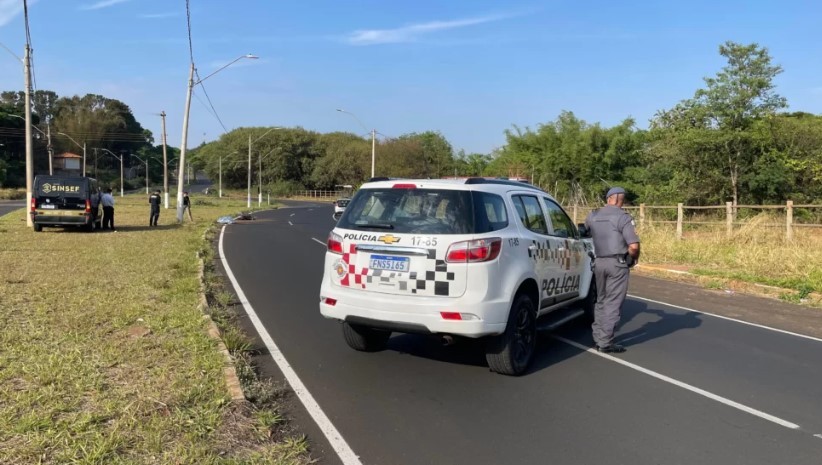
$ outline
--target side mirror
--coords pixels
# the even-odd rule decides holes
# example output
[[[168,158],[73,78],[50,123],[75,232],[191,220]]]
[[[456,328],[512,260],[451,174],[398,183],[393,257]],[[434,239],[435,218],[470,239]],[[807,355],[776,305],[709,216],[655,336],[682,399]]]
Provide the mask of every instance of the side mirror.
[[[580,237],[584,238],[588,238],[592,237],[591,235],[591,231],[582,223],[581,223],[577,225],[580,236]]]

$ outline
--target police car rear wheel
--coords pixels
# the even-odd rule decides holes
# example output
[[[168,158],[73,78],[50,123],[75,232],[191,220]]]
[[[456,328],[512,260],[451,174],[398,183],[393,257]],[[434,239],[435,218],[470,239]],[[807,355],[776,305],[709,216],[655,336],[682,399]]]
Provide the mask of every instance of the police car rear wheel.
[[[502,335],[490,337],[487,342],[486,359],[490,369],[495,372],[507,375],[519,375],[525,372],[532,360],[535,352],[536,342],[536,312],[533,300],[525,294],[520,294],[514,301],[509,316],[505,331]]]
[[[41,226],[43,225],[37,224],[35,223],[33,226],[34,231],[37,232],[41,232],[43,227]]]
[[[358,325],[354,325],[344,322],[343,325],[343,333],[346,343],[352,348],[358,351],[372,352],[384,350],[391,335],[390,331],[379,330]]]

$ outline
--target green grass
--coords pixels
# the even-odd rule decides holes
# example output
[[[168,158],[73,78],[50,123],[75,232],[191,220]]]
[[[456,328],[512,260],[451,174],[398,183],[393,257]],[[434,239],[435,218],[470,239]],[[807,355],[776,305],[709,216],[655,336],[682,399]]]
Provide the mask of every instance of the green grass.
[[[115,218],[118,232],[83,233],[71,230],[47,229],[38,234],[26,227],[22,210],[0,217],[0,337],[0,463],[154,464],[176,463],[219,464],[305,463],[307,459],[305,439],[284,437],[274,441],[255,413],[239,411],[254,408],[231,404],[223,376],[224,359],[208,335],[199,309],[198,252],[203,246],[203,234],[218,216],[243,210],[245,202],[209,199],[209,205],[202,205],[203,197],[193,197],[194,223],[175,224],[173,209],[161,211],[160,228],[148,229],[148,206],[144,194],[117,198]],[[247,349],[239,335],[236,349]]]
[[[0,200],[15,200],[26,199],[26,190],[18,188],[0,188]]]

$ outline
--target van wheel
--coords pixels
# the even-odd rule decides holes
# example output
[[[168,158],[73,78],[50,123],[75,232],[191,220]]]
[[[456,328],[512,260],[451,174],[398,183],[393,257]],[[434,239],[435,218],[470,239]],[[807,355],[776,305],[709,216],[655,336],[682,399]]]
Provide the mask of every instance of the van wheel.
[[[33,225],[33,230],[36,232],[41,232],[42,230],[42,225],[35,223]]]
[[[96,225],[94,221],[92,221],[86,225],[85,226],[85,231],[90,232],[94,232],[95,228],[95,224]]]
[[[358,351],[373,352],[384,350],[391,335],[390,331],[379,330],[349,323],[343,321],[343,333],[346,343],[353,349]]]
[[[596,281],[594,277],[592,276],[588,294],[584,300],[583,299],[582,309],[584,313],[583,316],[584,321],[588,323],[593,323],[595,319],[595,309],[597,298],[597,292]]]
[[[523,374],[532,361],[535,353],[537,331],[536,330],[536,313],[534,301],[525,294],[519,294],[515,299],[511,309],[504,334],[490,337],[487,342],[486,351],[486,359],[490,369],[497,373],[516,376]]]

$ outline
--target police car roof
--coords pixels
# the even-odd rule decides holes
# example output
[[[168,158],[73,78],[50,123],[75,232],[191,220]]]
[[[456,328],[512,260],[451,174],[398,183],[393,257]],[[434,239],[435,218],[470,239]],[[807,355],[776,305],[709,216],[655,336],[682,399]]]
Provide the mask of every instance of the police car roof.
[[[408,188],[413,185],[416,188],[432,188],[462,190],[474,190],[501,193],[516,190],[531,190],[550,195],[546,192],[539,188],[530,184],[506,179],[471,177],[466,178],[450,179],[410,179],[388,178],[373,178],[361,186],[361,189],[378,188]]]

